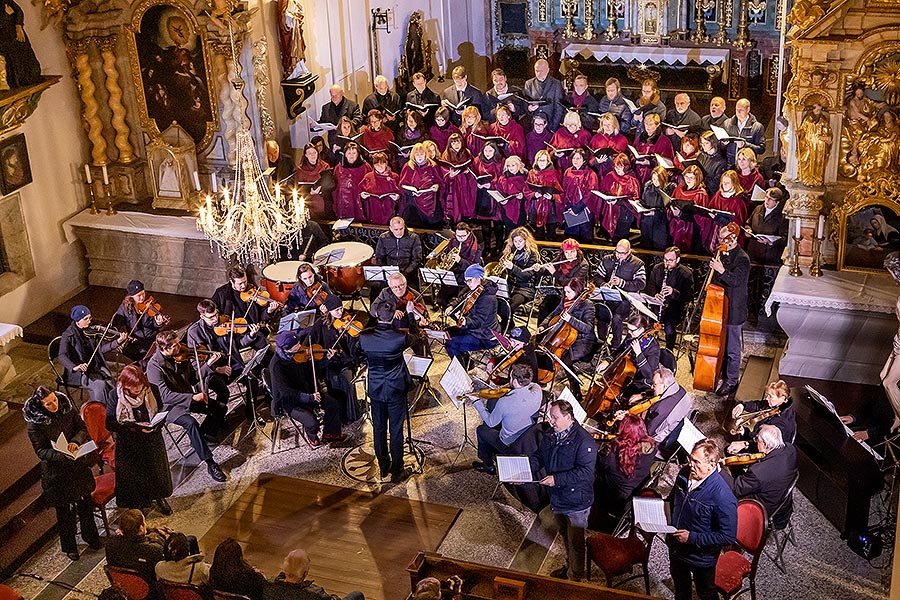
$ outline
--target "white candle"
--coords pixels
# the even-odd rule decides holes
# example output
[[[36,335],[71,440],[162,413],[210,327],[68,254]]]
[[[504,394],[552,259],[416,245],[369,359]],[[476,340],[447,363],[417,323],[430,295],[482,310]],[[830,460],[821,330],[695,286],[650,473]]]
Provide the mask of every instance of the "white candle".
[[[796,220],[795,235],[796,239],[801,237],[801,225],[799,216]]]
[[[193,180],[195,188],[195,190],[200,191],[201,189],[198,173],[199,172],[195,171],[193,173]]]
[[[109,185],[107,166],[105,164],[103,165],[102,166],[102,175],[104,183],[104,185]]]
[[[817,234],[817,238],[822,239],[824,236],[825,219],[824,215],[820,215],[819,217]]]
[[[217,193],[218,190],[217,177],[215,173],[212,173],[211,177],[212,191],[213,193]]]
[[[84,167],[85,172],[86,176],[86,183],[88,184],[92,184],[92,177],[89,164],[85,164]]]

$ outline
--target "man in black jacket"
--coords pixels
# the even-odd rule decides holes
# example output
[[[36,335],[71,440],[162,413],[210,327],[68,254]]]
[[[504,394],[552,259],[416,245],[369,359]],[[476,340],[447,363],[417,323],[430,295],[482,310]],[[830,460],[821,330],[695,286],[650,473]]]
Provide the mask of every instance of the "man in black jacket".
[[[418,268],[422,266],[422,244],[418,235],[408,230],[402,217],[396,216],[390,220],[389,231],[380,235],[376,244],[375,255],[376,264],[382,266],[397,266],[408,282],[417,282]],[[383,286],[379,285],[372,285],[372,295],[376,296]]]
[[[386,306],[379,309],[377,316],[378,322],[375,328],[363,331],[359,337],[360,346],[366,356],[368,368],[367,390],[372,414],[374,448],[382,479],[391,473],[391,483],[401,483],[411,474],[404,466],[404,433],[403,429],[407,408],[407,397],[411,387],[411,379],[402,353],[409,345],[408,335],[391,327],[395,312]],[[390,430],[390,446],[388,446],[388,430]]]
[[[594,475],[597,459],[596,443],[589,433],[575,421],[571,404],[564,400],[556,400],[550,403],[549,418],[553,431],[544,436],[536,453],[530,457],[533,471],[540,484],[548,487],[551,509],[562,537],[566,551],[566,565],[550,574],[555,577],[579,581],[585,576],[585,530],[594,496]]]
[[[630,242],[626,239],[621,239],[616,245],[615,252],[603,256],[594,279],[594,284],[598,287],[605,287],[616,288],[623,292],[639,292],[643,290],[646,284],[646,273],[643,261],[633,255]],[[597,310],[597,324],[598,338],[601,343],[605,343],[611,317],[612,329],[612,347],[618,347],[622,339],[623,322],[630,312],[632,304],[622,297],[622,301],[612,301],[605,303],[609,308],[609,313],[604,310]]]
[[[719,230],[719,238],[725,249],[718,258],[713,258],[710,262],[710,268],[715,272],[711,282],[722,287],[728,302],[728,312],[725,333],[725,358],[722,368],[722,383],[715,393],[720,396],[732,395],[737,389],[739,381],[742,345],[742,327],[748,316],[748,286],[750,270],[750,258],[738,245],[739,226],[733,221]]]
[[[665,250],[662,262],[655,265],[651,271],[644,291],[647,295],[655,297],[663,302],[660,315],[660,323],[664,326],[665,340],[665,347],[671,350],[675,347],[677,335],[677,328],[684,317],[685,306],[693,299],[693,273],[690,268],[680,263],[680,251],[678,247],[672,246]]]
[[[765,127],[750,112],[751,105],[748,99],[742,98],[735,104],[735,115],[724,122],[724,128],[729,136],[742,139],[728,142],[726,148],[728,168],[735,169],[735,161],[737,152],[744,147],[749,147],[760,158],[766,151]]]
[[[485,97],[486,107],[489,111],[488,115],[481,115],[492,123],[496,120],[496,109],[498,105],[503,104],[509,108],[514,119],[519,120],[527,113],[527,106],[524,100],[524,93],[521,88],[508,84],[506,75],[503,69],[498,68],[491,71],[491,76],[493,87],[485,92]],[[500,100],[500,96],[504,96],[504,100]]]
[[[356,101],[350,99],[345,97],[343,88],[339,84],[334,84],[329,89],[330,101],[322,106],[319,121],[321,123],[329,123],[337,126],[341,118],[345,116],[349,118],[353,123],[354,127],[358,129],[362,123],[362,114]]]
[[[157,396],[161,399],[164,409],[168,411],[166,421],[176,424],[185,429],[194,450],[200,460],[206,462],[210,476],[217,481],[225,481],[225,476],[213,458],[209,446],[204,438],[204,434],[214,437],[221,431],[226,414],[227,386],[223,389],[218,386],[214,398],[203,391],[195,392],[193,386],[198,386],[200,379],[195,366],[189,359],[177,363],[173,357],[181,347],[177,332],[169,330],[161,332],[156,336],[157,350],[149,360],[146,373],[149,381],[156,388]],[[190,412],[206,413],[207,417],[201,427]],[[200,370],[209,370],[208,363],[204,363]]]
[[[465,67],[457,66],[452,70],[452,77],[453,83],[443,91],[440,97],[442,103],[450,107],[451,120],[455,126],[460,126],[462,111],[467,106],[473,106],[477,108],[483,119],[487,116],[487,104],[483,92],[468,83]],[[465,100],[469,100],[465,105],[459,106]]]
[[[748,224],[754,234],[765,236],[776,236],[780,239],[771,240],[764,237],[747,237],[747,251],[752,261],[765,264],[781,264],[783,252],[786,246],[788,231],[788,220],[783,213],[783,191],[777,187],[771,187],[765,191],[766,196],[763,204],[756,207],[749,219]]]
[[[683,137],[689,132],[698,133],[702,132],[701,118],[694,110],[690,108],[690,96],[686,93],[677,93],[674,99],[675,108],[668,111],[664,120],[664,134],[669,137],[674,150],[680,151]],[[669,124],[680,128],[669,127]]]
[[[406,94],[406,103],[428,108],[424,110],[419,110],[427,125],[431,126],[434,122],[433,118],[436,110],[441,105],[441,99],[437,93],[427,87],[427,81],[424,75],[418,71],[412,76],[413,89]]]
[[[401,104],[399,95],[389,89],[389,83],[386,77],[382,75],[377,75],[374,80],[374,91],[364,99],[362,107],[362,115],[368,116],[373,109],[379,109],[384,115],[384,120],[389,128],[396,130],[397,120],[397,116],[401,108]]]
[[[212,297],[212,302],[221,314],[228,317],[245,318],[250,325],[247,337],[242,340],[242,346],[250,346],[256,349],[260,349],[267,345],[265,331],[262,327],[278,307],[272,301],[264,308],[257,303],[242,299],[240,294],[248,292],[255,287],[248,277],[246,270],[239,266],[232,266],[227,273],[229,282],[217,288]]]
[[[525,82],[524,89],[526,100],[547,101],[547,105],[529,104],[527,108],[533,114],[540,109],[548,115],[548,128],[552,131],[556,131],[562,121],[563,109],[561,101],[565,95],[561,81],[549,75],[549,62],[542,58],[536,61],[534,65],[535,76]]]
[[[785,527],[793,509],[792,498],[787,500],[784,507],[775,515],[797,472],[796,451],[793,445],[784,443],[780,429],[773,425],[762,425],[756,435],[757,449],[766,456],[752,465],[743,473],[733,478],[731,485],[733,492],[738,499],[750,497],[759,500],[766,509],[767,515],[775,517],[774,522],[775,527],[780,529]]]
[[[457,318],[459,326],[449,327],[447,331],[451,338],[445,346],[449,358],[461,357],[468,352],[495,347],[498,343],[491,330],[499,330],[497,293],[497,283],[486,279],[484,267],[473,263],[464,272],[465,286],[458,297],[449,304],[448,310],[456,309],[453,315]],[[480,286],[482,291],[467,312],[465,311],[466,299],[472,297]]]

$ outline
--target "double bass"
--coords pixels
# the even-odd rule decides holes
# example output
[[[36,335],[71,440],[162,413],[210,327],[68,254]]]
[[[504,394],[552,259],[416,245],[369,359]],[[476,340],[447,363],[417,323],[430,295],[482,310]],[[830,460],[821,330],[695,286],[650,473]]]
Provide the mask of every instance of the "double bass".
[[[725,331],[728,315],[728,301],[723,287],[710,283],[715,272],[711,267],[705,285],[705,297],[699,330],[699,346],[695,360],[693,386],[695,390],[713,391],[723,362],[725,349]],[[726,249],[726,245],[721,244],[715,258],[717,260]]]

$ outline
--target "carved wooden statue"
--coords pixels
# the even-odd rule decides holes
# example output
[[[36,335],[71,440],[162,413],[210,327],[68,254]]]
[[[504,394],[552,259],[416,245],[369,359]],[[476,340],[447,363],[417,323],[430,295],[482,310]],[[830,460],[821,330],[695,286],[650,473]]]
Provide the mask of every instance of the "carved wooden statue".
[[[798,165],[797,178],[801,183],[811,186],[821,186],[824,182],[824,173],[830,154],[832,143],[832,130],[829,124],[827,112],[823,108],[821,101],[815,99],[812,105],[808,110],[797,131],[798,150],[797,155]]]
[[[24,30],[24,13],[17,3],[12,0],[0,0],[0,54],[5,62],[4,72],[5,76],[0,85],[0,90],[6,90],[34,85],[41,82],[41,67]]]

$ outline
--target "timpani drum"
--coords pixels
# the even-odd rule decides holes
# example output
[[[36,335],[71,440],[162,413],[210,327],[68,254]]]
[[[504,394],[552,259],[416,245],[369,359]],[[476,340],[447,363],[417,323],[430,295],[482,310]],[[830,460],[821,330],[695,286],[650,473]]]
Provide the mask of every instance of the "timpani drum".
[[[334,292],[343,295],[353,295],[361,290],[365,282],[363,265],[371,264],[374,253],[373,248],[361,242],[340,242],[327,245],[319,249],[315,254],[315,264],[320,264],[320,271],[326,279],[329,286]]]
[[[262,271],[262,283],[265,289],[273,299],[281,303],[286,302],[290,292],[297,280],[297,269],[303,263],[300,261],[283,261],[266,266]]]

